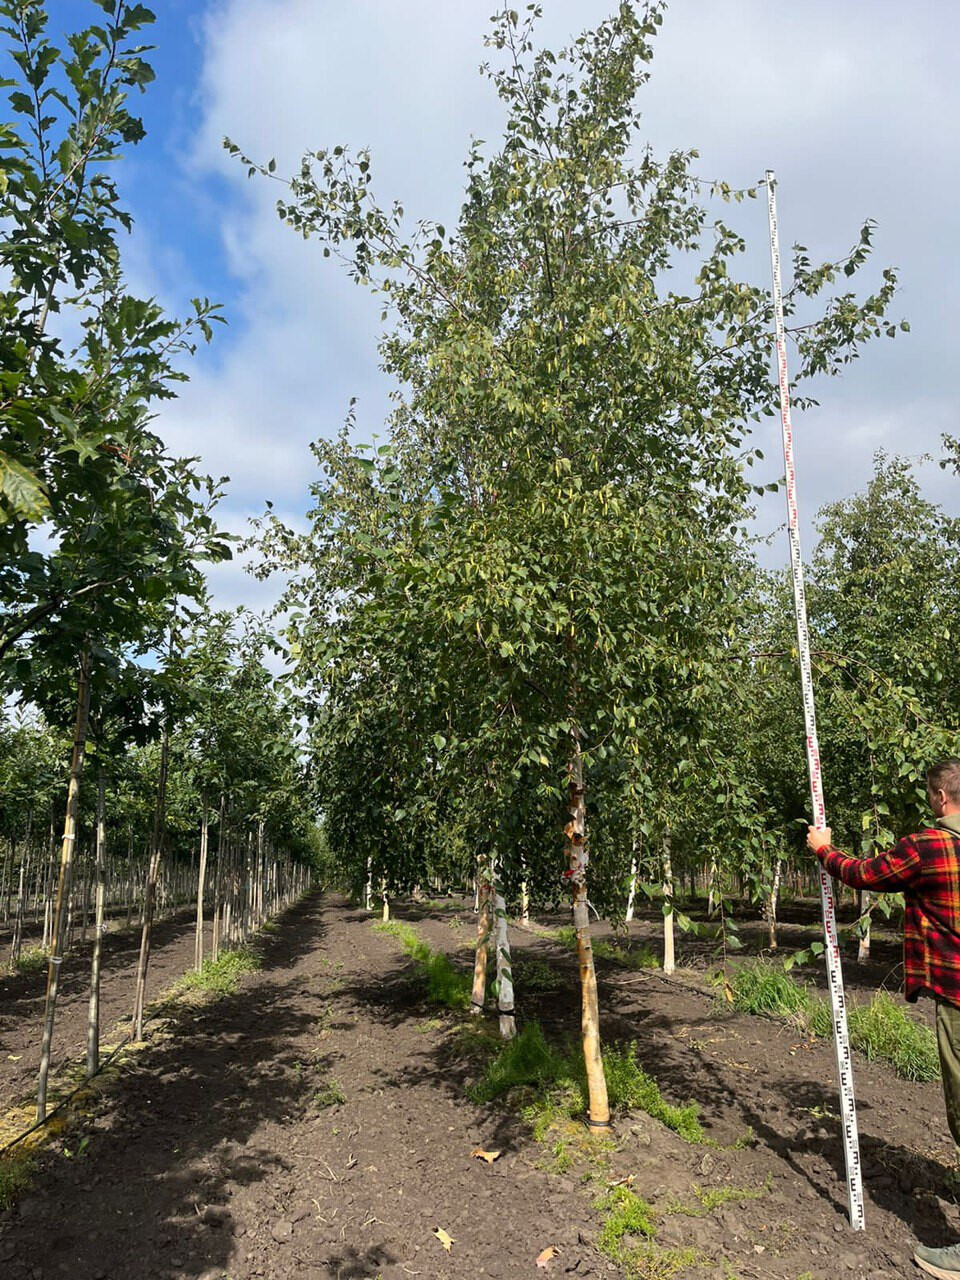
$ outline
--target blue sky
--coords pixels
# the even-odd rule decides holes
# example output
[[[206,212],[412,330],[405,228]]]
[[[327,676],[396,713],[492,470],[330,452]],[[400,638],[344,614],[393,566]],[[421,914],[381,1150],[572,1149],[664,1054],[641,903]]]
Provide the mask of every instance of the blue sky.
[[[352,396],[358,396],[359,432],[366,439],[382,428],[387,389],[377,369],[378,308],[318,253],[281,225],[272,211],[277,192],[247,179],[219,146],[225,132],[249,152],[291,167],[305,149],[340,142],[372,146],[383,198],[400,197],[411,214],[453,219],[460,199],[463,159],[471,133],[494,141],[500,112],[491,88],[476,72],[492,5],[486,0],[155,0],[156,82],[141,101],[149,137],[123,162],[120,187],[138,223],[126,257],[134,288],[157,296],[175,313],[197,293],[222,301],[230,324],[194,362],[192,382],[162,415],[159,430],[179,452],[200,453],[208,470],[234,478],[222,518],[236,532],[269,500],[302,522],[312,473],[309,440],[338,430]],[[822,407],[796,423],[800,499],[805,512],[863,486],[876,448],[912,455],[937,448],[941,431],[960,431],[953,370],[960,325],[955,203],[960,181],[955,125],[960,109],[957,76],[960,29],[953,0],[855,3],[809,0],[801,6],[746,0],[674,0],[658,42],[651,83],[640,99],[648,138],[661,154],[673,147],[699,147],[702,173],[746,185],[772,166],[779,175],[782,242],[803,241],[816,256],[843,252],[867,215],[878,219],[877,262],[899,266],[903,285],[894,310],[911,321],[911,334],[871,348],[845,378],[820,388]],[[545,0],[542,36],[553,47],[609,12],[613,0]],[[234,566],[217,571],[214,583],[220,603],[267,604],[272,592]],[[766,212],[761,201],[738,210],[735,223],[754,242],[755,275],[766,282]],[[89,0],[50,0],[51,26],[67,27],[95,10]],[[956,509],[960,482],[932,467],[924,472],[930,493]],[[778,495],[761,512],[761,528],[774,528],[783,517]],[[778,442],[772,435],[763,448],[773,458]]]

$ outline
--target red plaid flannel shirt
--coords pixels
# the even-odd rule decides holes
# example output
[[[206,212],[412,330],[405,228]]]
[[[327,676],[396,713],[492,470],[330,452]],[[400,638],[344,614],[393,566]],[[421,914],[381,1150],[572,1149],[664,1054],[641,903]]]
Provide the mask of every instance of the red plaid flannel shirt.
[[[893,849],[876,857],[861,859],[851,857],[830,846],[817,854],[826,870],[848,886],[880,892],[903,892],[905,905],[904,934],[905,998],[912,1002],[925,993],[960,1007],[960,837],[943,828],[929,828],[901,839]]]

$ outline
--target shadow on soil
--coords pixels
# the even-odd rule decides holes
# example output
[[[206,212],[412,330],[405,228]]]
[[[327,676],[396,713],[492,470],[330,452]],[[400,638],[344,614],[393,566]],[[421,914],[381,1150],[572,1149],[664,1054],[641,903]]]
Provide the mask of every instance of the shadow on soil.
[[[722,1143],[735,1141],[748,1129],[843,1218],[848,1215],[845,1163],[835,1084],[772,1078],[766,1073],[756,1079],[729,1070],[704,1055],[697,1055],[695,1067],[677,1039],[692,1011],[674,1017],[657,1012],[604,982],[606,966],[600,963],[602,1036],[606,1043],[640,1041],[642,1066],[656,1079],[669,1100],[699,1103],[707,1132]],[[939,1162],[892,1141],[862,1134],[860,1143],[867,1214],[872,1204],[901,1218],[920,1242],[935,1245],[951,1242],[956,1235],[937,1198],[954,1199],[956,1191],[950,1172]],[[428,1022],[439,1014],[426,1000],[423,984],[414,967],[397,952],[397,966],[387,977],[346,987],[343,993],[370,1016],[394,1028],[417,1018]],[[524,936],[524,955],[542,956],[569,978],[558,991],[526,997],[518,990],[518,1009],[538,1020],[552,1039],[573,1039],[579,1020],[576,965],[568,949],[534,935]],[[384,1088],[426,1083],[462,1100],[467,1086],[482,1070],[484,1057],[463,1047],[455,1031],[417,1056],[414,1064],[399,1070],[381,1068]],[[477,1109],[477,1121],[487,1145],[513,1150],[529,1139],[529,1130],[515,1111],[500,1103]],[[412,924],[449,919],[449,914],[405,906],[395,917]],[[698,1019],[711,1012],[711,997],[692,988],[684,995],[699,1005]],[[753,1023],[749,1016],[720,1013],[717,1022]],[[496,1029],[493,1017],[484,1019],[488,1031]],[[860,1100],[860,1112],[870,1111],[872,1105]]]
[[[264,1182],[286,1165],[281,1151],[261,1149],[251,1136],[264,1121],[281,1123],[302,1117],[328,1060],[316,1053],[306,1074],[289,1047],[291,1039],[316,1025],[322,994],[305,990],[303,977],[279,985],[253,974],[240,991],[209,1004],[184,1007],[109,1089],[104,1113],[89,1130],[88,1159],[47,1156],[32,1189],[17,1209],[0,1215],[0,1261],[4,1280],[69,1275],[72,1280],[91,1280],[95,1277],[193,1277],[226,1269],[246,1245],[235,1237],[229,1201],[230,1184]],[[290,967],[303,952],[316,946],[324,931],[319,897],[312,897],[289,909],[280,932],[261,936],[262,976]],[[362,1259],[346,1260],[342,1275],[373,1275]],[[79,1204],[84,1210],[63,1218],[60,1207]],[[38,1259],[38,1242],[50,1241],[45,1257]]]

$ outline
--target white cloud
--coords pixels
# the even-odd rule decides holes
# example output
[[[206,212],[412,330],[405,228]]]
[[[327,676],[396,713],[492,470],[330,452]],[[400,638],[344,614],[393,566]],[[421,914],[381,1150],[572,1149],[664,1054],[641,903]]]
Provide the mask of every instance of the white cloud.
[[[340,428],[351,396],[359,396],[359,433],[368,438],[380,428],[388,402],[376,355],[379,307],[318,252],[278,222],[273,184],[247,178],[220,148],[225,133],[256,158],[277,157],[281,171],[295,165],[303,151],[340,142],[372,148],[382,198],[400,197],[411,216],[455,217],[470,133],[496,141],[501,113],[492,87],[476,73],[491,5],[486,1],[368,0],[217,0],[206,13],[200,117],[188,165],[201,202],[218,201],[223,239],[237,291],[228,304],[231,331],[198,358],[191,383],[163,416],[163,432],[177,450],[202,453],[207,469],[233,476],[230,512],[257,511],[268,496],[296,511],[305,509],[313,465],[307,443]],[[950,373],[960,294],[951,230],[957,174],[953,126],[960,102],[941,0],[839,6],[828,0],[791,7],[762,0],[680,0],[667,12],[653,65],[653,79],[640,100],[646,131],[657,148],[698,146],[702,173],[748,184],[771,165],[779,172],[784,239],[802,238],[815,254],[844,250],[867,214],[879,220],[878,261],[900,266],[904,284],[899,307],[911,317],[913,335],[867,352],[844,380],[820,387],[823,409],[804,416],[798,441],[807,510],[863,484],[876,446],[909,453],[936,446],[939,431],[954,427],[958,404]],[[554,46],[611,11],[614,0],[546,0],[542,37]],[[755,241],[751,262],[759,279],[766,279],[766,218],[760,201],[730,214]],[[249,598],[262,588],[222,570],[216,584],[227,599]],[[177,263],[160,258],[152,264],[166,279]]]

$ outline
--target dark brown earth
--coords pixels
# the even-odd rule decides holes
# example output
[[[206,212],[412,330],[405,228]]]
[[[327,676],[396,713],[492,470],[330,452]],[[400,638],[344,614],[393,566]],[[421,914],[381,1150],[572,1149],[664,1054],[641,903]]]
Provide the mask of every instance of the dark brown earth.
[[[40,1060],[40,1036],[45,1004],[46,965],[41,971],[25,972],[0,977],[0,1115],[35,1085]],[[135,972],[140,948],[140,928],[120,929],[118,921],[113,931],[104,934],[101,975],[101,1024],[106,1038],[120,1030],[125,1035],[134,1001]],[[75,948],[63,962],[51,1059],[53,1074],[85,1050],[89,995],[90,943]],[[155,922],[148,975],[148,999],[152,999],[172,985],[194,962],[195,910],[183,909],[176,916]],[[39,940],[28,936],[25,947]],[[206,929],[206,945],[209,949],[209,922]]]
[[[642,1113],[617,1117],[615,1150],[606,1169],[584,1161],[562,1172],[516,1114],[500,1104],[478,1109],[463,1094],[476,1066],[457,1044],[458,1016],[431,1009],[395,938],[372,931],[366,915],[329,896],[309,898],[288,912],[278,933],[263,937],[263,969],[245,978],[239,993],[208,1004],[184,1007],[109,1087],[98,1114],[83,1121],[90,1140],[82,1157],[45,1156],[35,1184],[16,1209],[0,1215],[0,1274],[3,1280],[268,1277],[467,1280],[620,1274],[594,1247],[601,1216],[592,1204],[607,1180],[632,1176],[634,1189],[659,1211],[657,1247],[693,1246],[700,1257],[690,1276],[891,1279],[908,1267],[913,1240],[941,1244],[957,1235],[956,1207],[947,1191],[951,1153],[938,1086],[899,1083],[888,1069],[856,1059],[856,1079],[865,1171],[867,1232],[854,1235],[846,1221],[832,1049],[778,1023],[728,1012],[693,973],[674,978],[600,962],[604,1038],[637,1041],[640,1059],[671,1101],[696,1100],[713,1146],[691,1146]],[[510,931],[517,956],[535,956],[570,976],[561,992],[525,1001],[518,984],[518,1008],[554,1034],[577,1028],[575,965],[565,949],[526,930]],[[466,958],[473,916],[411,907],[401,911],[434,947]],[[699,1207],[695,1192],[727,1186],[755,1190],[758,1199],[733,1201],[700,1216],[675,1211]],[[477,1144],[504,1151],[494,1165],[470,1157]],[[561,1251],[543,1271],[536,1256],[550,1244]],[[449,1256],[432,1233],[439,1226],[455,1239]],[[750,1128],[756,1141],[735,1148]]]

